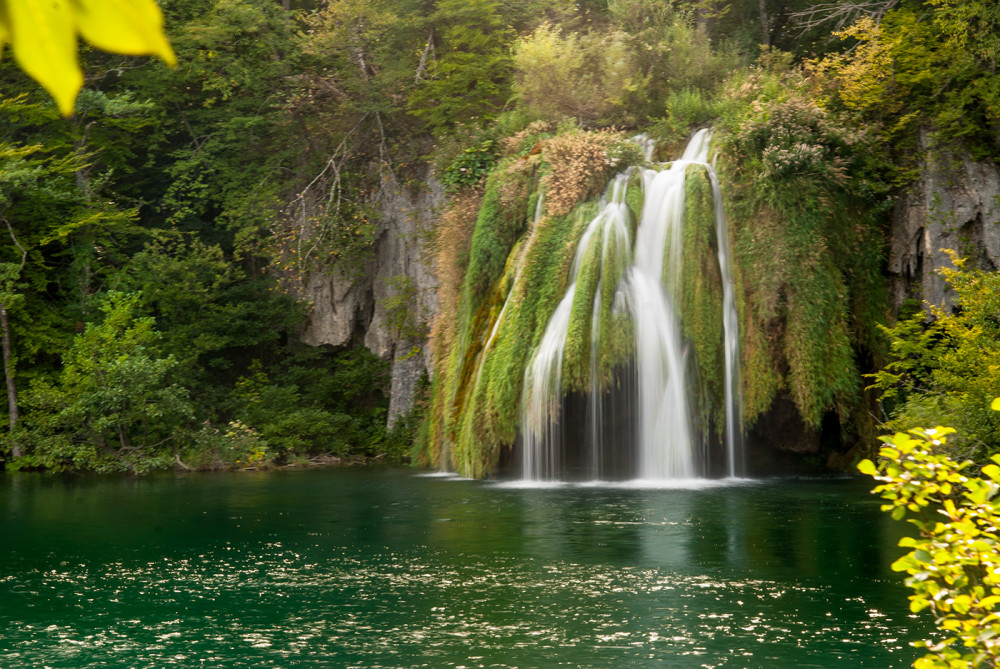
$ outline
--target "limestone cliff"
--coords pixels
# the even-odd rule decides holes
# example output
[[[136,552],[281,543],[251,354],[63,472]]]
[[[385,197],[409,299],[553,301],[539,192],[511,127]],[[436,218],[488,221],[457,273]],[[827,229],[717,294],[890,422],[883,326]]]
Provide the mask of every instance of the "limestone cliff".
[[[424,251],[424,241],[444,198],[442,186],[431,176],[419,188],[401,184],[393,175],[383,183],[375,201],[380,215],[372,253],[361,270],[347,271],[314,272],[305,278],[302,296],[312,304],[312,311],[301,332],[302,342],[312,345],[344,346],[359,340],[376,355],[392,361],[390,400],[388,420],[390,426],[413,406],[417,382],[429,365],[424,346],[425,324],[436,310],[436,281]]]
[[[922,139],[924,159],[917,179],[899,199],[892,218],[888,266],[894,306],[898,309],[907,298],[920,299],[929,304],[949,306],[951,300],[945,283],[936,271],[943,267],[951,267],[951,262],[943,249],[951,249],[970,259],[972,266],[993,271],[1000,269],[1000,170],[995,163],[975,161],[967,151],[945,151],[930,148],[926,134]]]

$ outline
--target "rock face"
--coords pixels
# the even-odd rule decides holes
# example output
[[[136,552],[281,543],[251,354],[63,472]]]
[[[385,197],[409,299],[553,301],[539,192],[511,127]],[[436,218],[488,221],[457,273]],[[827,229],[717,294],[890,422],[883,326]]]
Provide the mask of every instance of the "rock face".
[[[314,306],[301,334],[301,340],[308,345],[344,346],[359,341],[379,357],[392,360],[390,402],[388,421],[390,427],[413,406],[418,381],[429,365],[429,353],[425,351],[425,325],[436,311],[436,280],[424,249],[426,239],[444,199],[443,187],[433,177],[426,179],[421,188],[411,188],[401,184],[393,176],[384,182],[375,202],[380,214],[380,227],[374,243],[374,254],[363,267],[352,272],[314,273],[305,278],[303,295]]]
[[[900,199],[893,215],[889,259],[890,282],[894,305],[897,310],[909,298],[921,299],[928,304],[951,307],[951,297],[944,281],[936,271],[953,265],[944,249],[951,249],[969,260],[971,266],[994,271],[1000,267],[1000,171],[994,163],[976,161],[966,152],[949,153],[929,148],[927,135],[922,138],[925,158],[918,179]]]

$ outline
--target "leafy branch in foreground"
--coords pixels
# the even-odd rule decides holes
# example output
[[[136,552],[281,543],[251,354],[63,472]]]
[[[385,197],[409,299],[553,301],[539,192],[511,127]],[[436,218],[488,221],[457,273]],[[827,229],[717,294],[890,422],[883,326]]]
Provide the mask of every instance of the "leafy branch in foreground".
[[[909,520],[918,529],[918,535],[901,538],[899,545],[911,550],[892,565],[893,570],[907,573],[906,584],[914,591],[910,598],[910,611],[930,610],[942,635],[938,640],[915,641],[914,646],[928,649],[928,653],[914,662],[915,669],[1000,667],[1000,496],[1000,455],[993,455],[993,463],[982,467],[982,478],[965,473],[972,462],[959,463],[940,452],[953,428],[938,427],[930,429],[919,428],[884,438],[878,467],[870,459],[859,462],[858,469],[881,483],[873,489],[887,501],[881,508],[898,520],[912,514]],[[1000,411],[1000,397],[990,405]]]
[[[163,16],[155,0],[80,0],[76,2],[44,2],[40,0],[0,0],[0,53],[5,43],[11,44],[17,62],[25,72],[50,92],[64,117],[72,114],[76,97],[85,80],[77,59],[78,35],[102,50],[129,55],[157,55],[170,65],[176,64],[176,58],[163,32]]]

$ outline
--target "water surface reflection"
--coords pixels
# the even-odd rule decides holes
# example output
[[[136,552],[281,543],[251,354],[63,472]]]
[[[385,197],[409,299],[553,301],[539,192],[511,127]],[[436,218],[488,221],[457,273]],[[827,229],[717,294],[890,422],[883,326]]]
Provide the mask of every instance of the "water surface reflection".
[[[9,477],[0,483],[0,583],[0,666],[97,667],[101,666],[408,667],[729,667],[906,667],[916,655],[905,640],[927,628],[908,614],[905,591],[888,568],[902,527],[883,517],[861,481],[756,482],[688,489],[576,486],[522,489],[495,484],[417,476],[403,469],[354,469],[229,475],[156,476],[149,479]]]

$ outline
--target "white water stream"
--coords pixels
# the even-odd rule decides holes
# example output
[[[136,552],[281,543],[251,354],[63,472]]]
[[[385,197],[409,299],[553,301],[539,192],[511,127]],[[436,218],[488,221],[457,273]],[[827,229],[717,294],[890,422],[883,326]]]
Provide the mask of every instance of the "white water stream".
[[[634,349],[635,408],[636,470],[639,479],[654,480],[690,479],[704,476],[703,436],[695,427],[691,381],[688,377],[690,344],[683,339],[680,316],[673,299],[680,293],[683,252],[683,230],[685,206],[685,183],[690,167],[707,172],[713,191],[719,264],[723,287],[723,322],[726,474],[731,477],[743,474],[739,369],[739,338],[727,228],[717,176],[708,159],[710,133],[704,129],[693,136],[680,160],[642,170],[644,205],[633,243],[624,193],[633,171],[621,174],[612,182],[597,214],[580,238],[564,298],[554,312],[525,372],[522,409],[523,478],[527,480],[553,480],[562,476],[561,462],[566,445],[560,423],[563,398],[562,367],[578,276],[591,244],[601,243],[600,277],[608,276],[607,269],[622,261],[628,268],[618,287],[613,311],[630,315],[635,334]],[[591,388],[586,429],[590,445],[589,462],[592,479],[603,479],[602,464],[619,444],[606,442],[598,364],[600,349],[598,288],[591,329]]]

